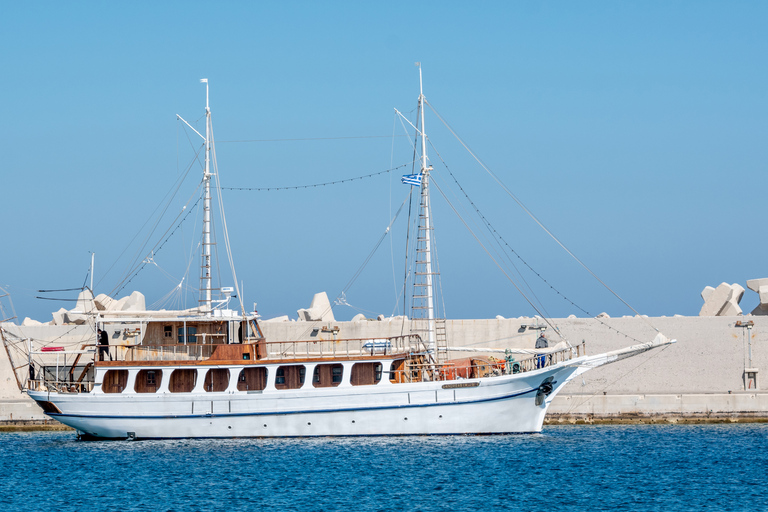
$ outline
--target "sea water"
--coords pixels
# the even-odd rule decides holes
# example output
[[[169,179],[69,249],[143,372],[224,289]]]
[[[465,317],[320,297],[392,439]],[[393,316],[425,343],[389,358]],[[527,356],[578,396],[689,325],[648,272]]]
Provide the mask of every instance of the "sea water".
[[[90,511],[115,510],[168,511],[213,510],[231,511],[252,510],[468,511],[503,510],[548,511],[617,510],[768,510],[768,425],[756,424],[686,426],[548,426],[541,435],[287,439],[169,440],[89,442],[77,440],[73,432],[0,433],[0,511]]]

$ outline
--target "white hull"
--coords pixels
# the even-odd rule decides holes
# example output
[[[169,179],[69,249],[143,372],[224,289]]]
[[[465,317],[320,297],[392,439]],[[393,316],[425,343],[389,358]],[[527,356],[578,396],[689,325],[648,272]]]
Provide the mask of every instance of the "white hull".
[[[523,374],[452,381],[279,391],[169,394],[153,395],[115,395],[99,393],[73,394],[29,391],[33,399],[54,403],[62,413],[48,413],[51,417],[89,436],[103,438],[279,437],[466,434],[540,433],[549,403],[558,391],[580,368],[571,362]],[[554,378],[552,393],[540,405],[536,405],[536,396],[540,383],[550,376]]]

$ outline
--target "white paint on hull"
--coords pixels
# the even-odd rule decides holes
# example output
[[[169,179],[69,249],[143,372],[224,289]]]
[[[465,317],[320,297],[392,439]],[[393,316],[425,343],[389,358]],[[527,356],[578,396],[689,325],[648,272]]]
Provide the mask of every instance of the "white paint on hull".
[[[63,413],[50,416],[86,434],[104,438],[125,438],[132,435],[138,438],[237,437],[289,437],[379,435],[485,434],[540,432],[550,399],[537,407],[535,399],[539,384],[551,375],[556,381],[551,398],[579,368],[572,366],[558,366],[523,374],[457,381],[283,391],[271,390],[256,392],[116,395],[99,393],[80,394],[52,393],[29,391],[34,400],[53,402]],[[477,382],[478,386],[443,389],[443,385],[468,384]]]

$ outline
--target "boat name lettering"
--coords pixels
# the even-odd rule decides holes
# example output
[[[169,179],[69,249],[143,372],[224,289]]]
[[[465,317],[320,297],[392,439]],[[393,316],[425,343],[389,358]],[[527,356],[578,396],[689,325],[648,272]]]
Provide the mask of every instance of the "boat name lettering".
[[[467,383],[462,383],[446,384],[442,385],[442,388],[445,389],[466,388],[479,386],[479,382],[469,382]]]

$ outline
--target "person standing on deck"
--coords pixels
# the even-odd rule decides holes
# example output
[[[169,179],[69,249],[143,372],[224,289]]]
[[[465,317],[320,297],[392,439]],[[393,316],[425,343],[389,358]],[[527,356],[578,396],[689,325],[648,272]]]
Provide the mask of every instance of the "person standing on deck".
[[[536,349],[544,348],[548,348],[548,341],[546,338],[544,333],[542,332],[536,341],[535,346]],[[545,354],[536,354],[536,367],[541,368],[545,366],[546,356]]]
[[[109,341],[107,332],[98,328],[98,332],[99,358],[100,362],[105,360],[105,353],[110,361],[112,359],[109,353]]]

